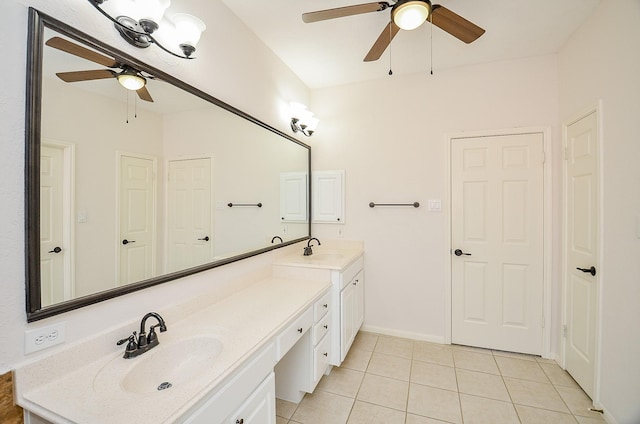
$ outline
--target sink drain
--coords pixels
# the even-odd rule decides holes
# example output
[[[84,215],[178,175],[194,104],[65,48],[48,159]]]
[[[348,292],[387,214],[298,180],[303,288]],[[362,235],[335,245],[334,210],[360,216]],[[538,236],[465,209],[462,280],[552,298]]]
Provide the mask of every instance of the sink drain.
[[[169,388],[173,386],[172,385],[170,382],[162,382],[157,388],[158,391],[164,390]]]

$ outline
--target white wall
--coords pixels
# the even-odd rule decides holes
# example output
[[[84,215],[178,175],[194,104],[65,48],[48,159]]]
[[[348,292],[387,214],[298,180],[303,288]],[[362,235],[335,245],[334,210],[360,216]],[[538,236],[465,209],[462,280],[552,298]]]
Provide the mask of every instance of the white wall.
[[[146,50],[135,49],[122,40],[108,21],[85,0],[70,0],[53,2],[45,0],[3,0],[0,4],[0,49],[3,53],[2,82],[0,89],[0,169],[0,198],[2,202],[0,219],[0,373],[10,370],[23,361],[35,358],[40,354],[24,355],[24,330],[64,320],[67,326],[67,343],[72,343],[103,329],[139,320],[144,313],[171,304],[196,296],[204,289],[217,287],[245,272],[258,270],[268,264],[268,255],[199,274],[178,282],[149,289],[31,324],[26,323],[25,305],[24,250],[24,143],[25,75],[27,32],[27,6],[31,5],[130,54],[203,90],[283,131],[289,131],[285,107],[292,100],[308,103],[309,90],[219,1],[182,0],[185,9],[202,18],[209,25],[198,47],[196,60],[189,61],[173,58],[154,47]]]
[[[559,55],[560,116],[563,123],[602,100],[603,115],[602,162],[603,205],[602,252],[600,268],[602,287],[602,318],[600,402],[614,422],[622,424],[640,422],[640,295],[640,237],[637,230],[640,213],[640,140],[638,126],[640,111],[640,0],[604,0],[592,16],[571,38]]]
[[[366,250],[365,273],[367,283],[365,325],[388,332],[437,341],[445,341],[445,290],[449,250],[447,229],[449,212],[447,186],[448,176],[447,135],[467,131],[541,126],[551,128],[552,142],[558,144],[556,56],[535,58],[438,71],[433,76],[426,74],[383,78],[377,81],[312,91],[311,108],[322,120],[312,139],[312,169],[346,169],[346,219],[344,238],[364,240]],[[421,208],[368,208],[371,201],[382,203],[402,203],[420,201]],[[325,224],[313,226],[314,236],[336,238],[338,226]],[[427,212],[427,199],[443,199],[443,209],[441,213]],[[559,295],[557,278],[553,280],[554,296]]]

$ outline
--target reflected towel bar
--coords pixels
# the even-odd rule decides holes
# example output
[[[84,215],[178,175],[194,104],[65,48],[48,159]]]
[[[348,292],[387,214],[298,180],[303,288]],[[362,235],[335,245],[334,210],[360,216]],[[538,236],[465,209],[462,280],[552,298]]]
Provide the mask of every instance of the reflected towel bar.
[[[249,204],[229,203],[226,205],[229,207],[234,207],[234,206],[238,207],[242,206],[257,207],[261,208],[264,205],[261,203],[253,204]]]
[[[419,202],[409,203],[404,204],[386,203],[379,203],[377,204],[373,202],[369,202],[369,207],[373,208],[376,206],[414,206],[412,207],[417,208],[420,206]]]

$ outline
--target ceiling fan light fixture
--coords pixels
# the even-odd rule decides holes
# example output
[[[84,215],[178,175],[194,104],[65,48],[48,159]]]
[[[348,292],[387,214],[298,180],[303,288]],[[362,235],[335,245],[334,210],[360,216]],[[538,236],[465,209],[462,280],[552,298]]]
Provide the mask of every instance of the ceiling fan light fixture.
[[[430,2],[422,0],[401,0],[393,7],[392,14],[392,20],[397,26],[404,30],[412,30],[417,28],[425,22],[431,13],[431,6]]]
[[[129,90],[136,91],[140,89],[146,85],[146,79],[139,75],[132,73],[123,72],[117,76],[118,82],[125,88]]]

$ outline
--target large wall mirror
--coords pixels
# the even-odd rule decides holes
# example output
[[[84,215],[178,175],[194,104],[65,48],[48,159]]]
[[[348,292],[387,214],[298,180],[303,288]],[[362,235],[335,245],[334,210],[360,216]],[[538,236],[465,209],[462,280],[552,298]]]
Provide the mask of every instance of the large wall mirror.
[[[308,238],[310,234],[309,207],[309,146],[192,87],[31,8],[27,83],[26,194],[27,236],[27,317],[32,321],[219,266]],[[124,89],[116,75],[125,71],[144,76],[147,84],[137,91]]]

